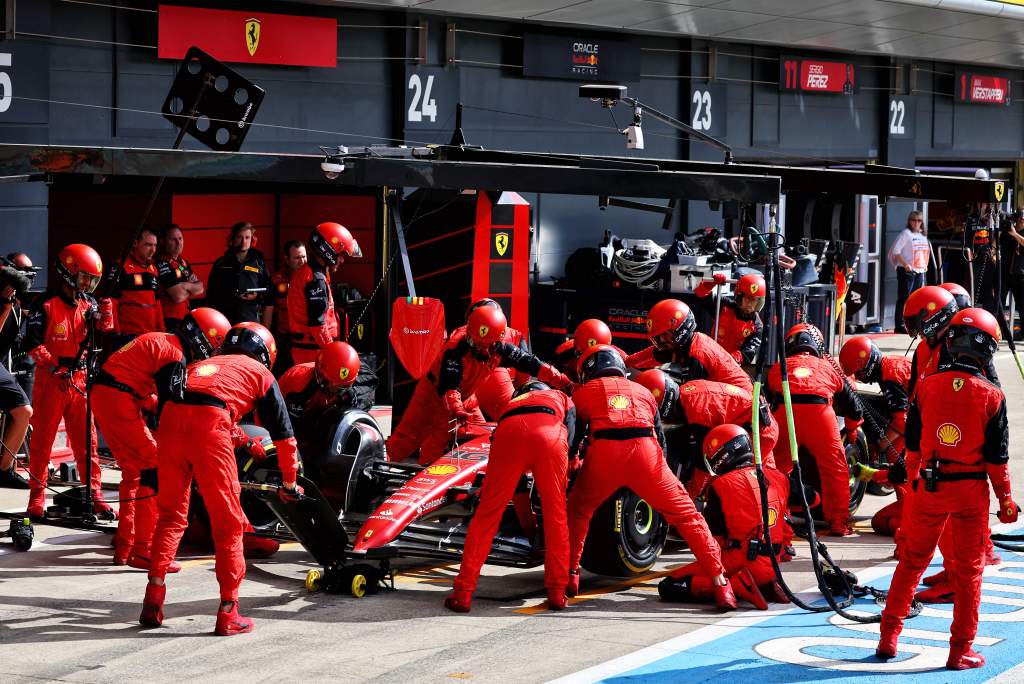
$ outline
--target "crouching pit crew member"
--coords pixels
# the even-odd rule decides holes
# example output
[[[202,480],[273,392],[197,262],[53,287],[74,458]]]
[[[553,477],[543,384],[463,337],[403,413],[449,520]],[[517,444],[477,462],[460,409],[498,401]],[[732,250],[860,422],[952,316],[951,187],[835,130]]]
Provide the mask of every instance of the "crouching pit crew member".
[[[451,423],[455,422],[464,427],[474,416],[464,405],[462,397],[468,397],[496,368],[509,367],[534,377],[561,390],[571,383],[567,377],[539,359],[504,341],[507,323],[501,308],[481,307],[473,312],[464,331],[456,330],[448,340],[429,371],[419,380],[410,404],[396,429],[387,440],[387,456],[390,461],[404,461],[419,449],[419,464],[427,465],[445,454],[452,441]]]
[[[774,469],[764,469],[768,482],[768,501],[771,547],[767,548],[763,541],[762,499],[754,463],[751,443],[747,431],[735,424],[720,424],[707,434],[703,442],[704,468],[711,478],[703,513],[722,550],[722,565],[736,596],[749,602],[759,609],[767,609],[768,602],[789,603],[788,599],[776,580],[769,553],[780,556],[791,541],[793,534],[784,518],[787,502],[788,481],[785,475]],[[676,602],[700,601],[712,598],[713,592],[708,578],[701,575],[701,566],[695,562],[674,571],[658,585],[662,600]]]
[[[611,347],[600,345],[589,349],[580,360],[582,387],[574,391],[573,401],[576,407],[578,424],[575,436],[577,443],[586,435],[588,442],[582,468],[568,500],[568,517],[570,548],[570,577],[565,593],[572,597],[578,593],[580,580],[579,567],[589,523],[597,507],[621,487],[627,487],[644,499],[680,533],[693,551],[705,575],[710,578],[711,591],[720,610],[736,609],[736,598],[723,572],[719,547],[683,486],[669,468],[663,455],[664,439],[657,404],[649,391],[626,378],[626,369],[621,355]]]
[[[94,380],[92,402],[97,422],[120,468],[122,477],[119,489],[119,518],[113,564],[149,569],[150,545],[157,520],[157,445],[143,414],[159,415],[159,409],[172,396],[180,399],[184,390],[185,369],[188,363],[209,358],[219,348],[231,326],[224,315],[210,308],[200,308],[184,314],[173,333],[152,332],[143,334],[126,344],[108,358]],[[180,568],[172,563],[168,572],[175,572]]]
[[[311,437],[318,417],[331,406],[346,407],[351,401],[351,394],[347,391],[355,383],[360,367],[360,359],[355,349],[345,342],[332,342],[318,351],[316,361],[296,365],[291,368],[278,380],[293,426],[298,434]]]
[[[947,669],[960,670],[984,666],[986,660],[972,648],[977,629],[983,572],[986,558],[985,541],[989,535],[989,480],[999,502],[998,520],[1007,524],[1017,521],[1019,508],[1012,498],[1008,463],[1008,428],[1005,396],[1000,389],[984,377],[982,369],[990,363],[1000,337],[997,319],[985,310],[973,308],[959,312],[951,319],[945,345],[953,360],[952,364],[923,379],[908,412],[906,442],[907,450],[906,471],[914,491],[914,503],[904,515],[903,526],[907,533],[882,616],[877,654],[882,660],[897,656],[898,639],[917,584],[930,561],[945,525],[953,527],[956,587]]]
[[[542,382],[532,381],[520,388],[500,418],[492,439],[489,461],[478,504],[468,530],[459,573],[454,582],[454,591],[445,601],[445,606],[456,613],[468,612],[482,565],[486,559],[503,513],[524,473],[531,472],[541,497],[545,546],[545,580],[549,609],[560,610],[566,607],[565,589],[569,578],[569,555],[565,495],[567,480],[567,461],[569,445],[573,440],[576,416],[572,401],[562,392],[550,388]]]
[[[270,332],[258,323],[244,322],[229,330],[219,355],[189,365],[184,397],[171,399],[163,409],[158,435],[159,482],[158,503],[159,517],[152,545],[152,561],[140,621],[146,626],[160,626],[163,621],[163,605],[166,593],[165,578],[186,526],[191,483],[195,477],[210,515],[216,558],[216,574],[221,592],[215,634],[225,636],[253,631],[253,621],[238,612],[238,590],[245,573],[242,538],[246,522],[239,499],[238,465],[235,457],[232,430],[238,419],[254,410],[275,444],[283,485],[278,494],[285,501],[295,501],[303,494],[296,482],[299,464],[295,438],[280,389],[270,370],[276,357],[276,345]]]
[[[94,319],[97,332],[110,332],[113,328],[113,304],[108,298],[98,302],[90,296],[103,274],[102,262],[95,250],[85,244],[71,244],[60,251],[55,262],[55,270],[60,280],[58,289],[39,296],[32,306],[27,329],[26,347],[38,366],[32,399],[34,410],[31,420],[32,433],[29,464],[31,478],[27,516],[42,519],[45,507],[45,494],[52,447],[61,418],[65,421],[67,435],[79,472],[85,477],[87,450],[85,442],[86,424],[85,370],[81,360],[82,345],[88,333],[89,318]],[[101,497],[101,474],[98,456],[94,450],[92,460],[92,486],[95,512],[112,521],[117,515]]]

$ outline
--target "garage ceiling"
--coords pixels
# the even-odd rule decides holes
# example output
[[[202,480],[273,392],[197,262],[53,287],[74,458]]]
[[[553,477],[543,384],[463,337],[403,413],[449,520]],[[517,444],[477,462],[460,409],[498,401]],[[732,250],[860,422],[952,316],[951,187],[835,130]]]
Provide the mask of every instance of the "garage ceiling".
[[[848,51],[944,61],[1024,67],[1024,0],[346,0],[342,1],[320,0],[315,4],[384,7],[446,14],[561,25],[586,26],[657,34],[698,36],[721,41],[735,41]]]

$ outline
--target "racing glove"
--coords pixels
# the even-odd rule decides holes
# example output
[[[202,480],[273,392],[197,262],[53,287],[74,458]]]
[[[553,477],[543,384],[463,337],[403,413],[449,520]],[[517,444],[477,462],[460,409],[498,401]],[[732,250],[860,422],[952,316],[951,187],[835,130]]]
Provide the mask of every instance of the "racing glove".
[[[52,372],[56,374],[58,366],[54,358],[45,345],[40,345],[29,352],[29,356],[35,361],[38,367]]]
[[[461,393],[457,390],[450,390],[444,394],[443,400],[450,417],[457,421],[461,425],[467,424],[472,417],[472,413],[466,410],[462,400]]]
[[[712,276],[712,280],[703,280],[698,285],[694,292],[697,297],[706,297],[712,293],[715,288],[726,283],[727,281],[725,274],[720,273],[716,273]]]
[[[903,458],[898,458],[895,463],[891,464],[888,469],[888,474],[887,478],[889,483],[896,485],[905,484],[908,479],[908,475],[905,462]]]
[[[316,344],[323,347],[333,342],[334,340],[333,336],[330,332],[329,327],[324,326],[314,330],[313,335]]]
[[[998,519],[1003,523],[1015,523],[1018,519],[1018,515],[1021,509],[1010,496],[1008,496],[1000,501],[1000,509],[998,513]]]
[[[96,322],[96,330],[103,332],[112,332],[115,328],[113,300],[109,298],[103,298],[98,301],[98,312]]]
[[[152,394],[140,401],[140,409],[144,412],[153,416],[157,415],[158,409],[158,398],[156,394]]]
[[[304,489],[296,483],[294,483],[289,487],[285,485],[278,489],[278,497],[281,502],[286,503],[294,503],[300,501],[304,495]]]
[[[1004,523],[1017,522],[1019,509],[1012,497],[1010,478],[1007,464],[998,464],[986,463],[985,468],[993,489],[999,501],[998,519]]]
[[[572,382],[567,376],[559,371],[549,364],[543,363],[537,374],[537,378],[541,381],[553,387],[564,391],[571,386]]]
[[[880,472],[879,470],[862,463],[857,463],[855,467],[855,477],[858,481],[865,482],[870,482],[875,479],[876,475]]]
[[[301,461],[297,447],[297,442],[293,436],[284,439],[274,440],[273,444],[277,454],[278,465],[282,474],[282,479],[284,483],[294,482],[298,474]]]

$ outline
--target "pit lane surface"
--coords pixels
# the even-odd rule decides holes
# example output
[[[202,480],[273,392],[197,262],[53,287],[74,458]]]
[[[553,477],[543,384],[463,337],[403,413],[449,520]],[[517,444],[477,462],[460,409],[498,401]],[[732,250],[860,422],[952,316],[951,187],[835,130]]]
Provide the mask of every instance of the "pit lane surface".
[[[753,611],[724,619],[702,606],[665,605],[658,602],[656,585],[664,571],[690,560],[688,553],[669,553],[650,575],[625,582],[584,576],[584,593],[563,613],[551,613],[544,607],[541,571],[486,568],[470,615],[452,615],[441,606],[458,565],[401,561],[396,591],[361,598],[305,592],[302,579],[314,563],[297,544],[285,545],[273,559],[251,562],[241,590],[243,611],[256,619],[255,633],[227,639],[211,636],[218,597],[212,555],[185,555],[183,572],[169,577],[165,627],[145,630],[136,623],[145,583],[145,572],[112,566],[108,535],[38,525],[35,547],[28,553],[15,553],[7,540],[0,540],[0,681],[150,682],[307,680],[318,681],[538,681],[567,677],[572,681],[706,681],[727,676],[755,677],[766,682],[803,680],[864,681],[879,676],[867,647],[874,644],[871,633],[850,629],[847,623],[821,615],[786,614],[780,605],[767,613]],[[983,651],[991,665],[956,679],[960,681],[1018,681],[1023,674],[1016,669],[1024,638],[1024,555],[1003,553],[1009,564],[989,571],[985,611],[1002,615],[982,622]],[[868,497],[858,516],[859,537],[828,542],[833,556],[848,568],[884,587],[891,572],[891,541],[871,534],[868,519],[887,499]],[[1008,353],[1002,352],[996,360],[1010,407],[1012,468],[1018,499],[1024,489],[1024,417],[1021,412],[1024,386]],[[806,589],[814,584],[805,546],[798,546],[799,558],[786,566],[786,577],[795,589]],[[884,672],[925,668],[925,681],[950,681],[940,661],[931,656],[909,664],[894,663]],[[939,634],[948,629],[948,608],[940,607],[907,626]],[[933,656],[945,652],[944,638],[926,634],[908,641]],[[23,493],[0,489],[0,510],[18,510],[28,497]],[[903,336],[879,339],[884,352],[903,353],[908,340]]]

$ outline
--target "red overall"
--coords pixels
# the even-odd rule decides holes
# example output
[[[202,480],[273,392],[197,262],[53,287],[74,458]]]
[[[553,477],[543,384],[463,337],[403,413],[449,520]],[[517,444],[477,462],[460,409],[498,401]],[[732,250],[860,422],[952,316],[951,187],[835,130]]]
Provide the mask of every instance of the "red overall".
[[[492,439],[490,454],[478,504],[468,530],[459,573],[454,582],[454,590],[475,591],[481,567],[488,555],[502,516],[523,474],[531,471],[541,496],[545,549],[545,586],[550,590],[563,591],[569,579],[569,546],[566,517],[567,457],[570,439],[569,432],[576,425],[572,401],[558,389],[528,392],[514,399],[501,417]]]
[[[175,334],[152,332],[138,336],[110,356],[103,366],[94,384],[92,402],[97,423],[123,474],[119,489],[119,516],[117,544],[123,556],[130,549],[135,555],[149,558],[151,542],[157,519],[156,491],[149,485],[140,485],[141,471],[157,468],[157,445],[142,413],[142,407],[148,403],[150,412],[174,393],[184,374],[186,361],[179,338]]]
[[[908,415],[906,440],[908,477],[914,485],[913,506],[904,514],[903,525],[906,535],[883,614],[882,631],[899,633],[919,580],[930,562],[943,527],[951,529],[956,542],[952,549],[956,571],[952,574],[956,586],[950,644],[952,648],[969,647],[976,635],[986,541],[989,537],[989,477],[1000,499],[1009,495],[1010,487],[1007,465],[1008,430],[1005,399],[1001,390],[983,377],[982,372],[967,365],[955,364],[948,369],[931,375],[919,382],[919,390]],[[939,480],[936,491],[926,491],[921,469],[936,464],[942,476],[969,474],[977,479]]]
[[[697,443],[701,444],[706,433],[716,426],[724,424],[737,424],[750,432],[752,417],[752,392],[730,384],[709,380],[695,380],[686,383],[680,387],[679,403],[687,423],[692,429],[696,426],[699,432]],[[762,461],[765,467],[776,468],[773,452],[779,439],[779,425],[772,417],[765,405],[759,415],[760,425],[760,436]]]
[[[750,377],[746,374],[729,353],[707,335],[697,332],[693,337],[687,350],[661,351],[652,346],[626,357],[626,367],[641,369],[656,368],[670,362],[683,366],[687,372],[687,380],[700,379],[708,379],[731,384],[751,392],[753,387]]]
[[[794,423],[797,428],[796,440],[798,447],[805,447],[814,459],[820,475],[823,514],[828,522],[845,521],[849,518],[850,473],[833,404],[835,400],[842,414],[856,421],[861,419],[859,405],[842,376],[830,362],[805,352],[787,357]],[[768,387],[777,405],[773,415],[781,427],[776,464],[781,471],[788,474],[792,471],[792,458],[785,408],[782,404],[781,369],[777,363],[771,370],[768,377]]]
[[[756,471],[752,466],[734,470],[713,479],[704,512],[722,550],[722,562],[726,576],[730,577],[744,569],[748,569],[758,585],[768,584],[776,579],[770,557],[762,554],[752,561],[748,558],[748,548],[751,541],[763,539],[761,497]],[[778,545],[779,552],[792,541],[793,533],[784,517],[787,509],[788,489],[788,478],[778,470],[764,470],[768,483],[768,497],[770,532],[773,545]],[[681,578],[700,574],[698,563],[692,563],[673,572],[672,577]]]
[[[245,574],[243,551],[243,532],[247,524],[239,499],[238,465],[235,458],[232,428],[239,418],[254,410],[275,444],[283,481],[295,482],[298,466],[297,452],[291,426],[278,385],[269,370],[259,362],[246,355],[218,355],[189,366],[183,403],[170,400],[162,412],[158,434],[159,480],[158,504],[159,517],[152,545],[150,577],[163,579],[174,556],[186,527],[191,484],[194,477],[209,514],[216,555],[216,572],[222,601],[237,601],[239,585]]]
[[[86,474],[85,370],[77,370],[70,378],[56,376],[53,371],[62,371],[75,363],[86,332],[84,313],[90,308],[92,299],[79,298],[71,301],[58,294],[50,293],[40,297],[33,305],[30,315],[25,347],[37,365],[32,398],[33,414],[31,420],[32,433],[29,466],[31,478],[29,512],[41,517],[45,503],[45,491],[52,447],[60,421],[64,418],[67,437],[81,477]],[[96,500],[101,498],[101,475],[98,456],[94,450],[92,462],[92,487]]]
[[[579,422],[588,425],[589,442],[581,471],[574,484],[568,503],[570,551],[570,568],[578,568],[590,521],[595,510],[619,488],[627,487],[644,499],[680,533],[693,551],[705,574],[713,578],[722,572],[720,549],[685,489],[666,464],[657,435],[660,431],[657,405],[651,393],[640,385],[620,377],[605,377],[592,380],[573,393]]]
[[[909,380],[912,369],[912,361],[906,357],[886,356],[881,358],[880,369],[880,385],[887,407],[890,420],[887,426],[882,426],[884,439],[878,445],[879,451],[884,454],[888,463],[892,463],[904,449],[904,438],[909,392]],[[908,487],[904,485],[894,485],[897,500],[883,507],[872,518],[871,524],[876,533],[889,536],[894,535],[899,526]]]
[[[158,274],[156,266],[152,263],[143,265],[130,256],[125,263],[112,295],[115,305],[115,331],[123,335],[134,335],[164,330],[164,316],[161,304],[157,297]]]
[[[494,351],[485,359],[480,359],[470,346],[464,329],[457,329],[449,338],[428,372],[419,380],[410,404],[398,425],[387,441],[387,456],[390,461],[401,461],[408,458],[419,448],[419,464],[429,464],[449,451],[452,440],[451,416],[444,400],[445,394],[453,390],[463,397],[469,397],[496,368],[509,367],[548,382],[557,372],[534,356],[506,342],[499,343]]]
[[[292,355],[295,364],[315,361],[319,348],[339,338],[339,323],[334,306],[330,273],[319,266],[314,260],[298,268],[291,277],[287,298],[287,306],[290,328],[293,340]]]
[[[292,275],[285,269],[279,269],[272,277],[275,324],[274,331],[275,336],[279,334],[290,335],[291,331],[289,312],[289,292]]]

